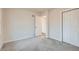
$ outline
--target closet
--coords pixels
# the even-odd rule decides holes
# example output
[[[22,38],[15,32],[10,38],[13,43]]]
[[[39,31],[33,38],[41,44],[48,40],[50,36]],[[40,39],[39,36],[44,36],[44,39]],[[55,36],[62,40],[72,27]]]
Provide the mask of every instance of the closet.
[[[79,9],[71,9],[73,10],[64,11],[63,14],[63,41],[71,44],[79,47]]]

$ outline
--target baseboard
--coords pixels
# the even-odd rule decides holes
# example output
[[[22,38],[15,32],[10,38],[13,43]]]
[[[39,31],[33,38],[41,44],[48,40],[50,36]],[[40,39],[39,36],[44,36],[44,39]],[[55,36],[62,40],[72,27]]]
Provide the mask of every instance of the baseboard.
[[[79,45],[77,45],[67,42],[63,41],[63,42],[74,46],[79,47]]]
[[[11,42],[12,42],[25,39],[31,39],[36,37],[40,37],[42,35],[39,35],[37,36],[30,37],[26,38],[28,37],[23,37],[19,39],[14,39],[7,41],[4,42],[4,44]]]
[[[4,44],[11,42],[12,42],[25,39],[32,39],[33,38],[42,36],[43,35],[38,35],[36,36],[30,37],[26,38],[28,37],[23,37],[19,39],[14,39],[6,41],[4,41]],[[45,37],[48,38],[48,36]]]
[[[19,39],[14,39],[7,41],[4,42],[4,44],[11,42],[12,42],[25,39],[31,39],[35,37],[23,37]]]
[[[3,44],[1,44],[0,49],[1,50],[3,46]]]
[[[58,40],[54,38],[48,37],[48,39],[56,40],[62,42],[62,40]]]
[[[48,39],[56,40],[62,43],[62,44],[65,43],[78,47],[79,47],[78,45],[76,45],[63,41],[63,42],[59,40],[51,38],[48,37]]]

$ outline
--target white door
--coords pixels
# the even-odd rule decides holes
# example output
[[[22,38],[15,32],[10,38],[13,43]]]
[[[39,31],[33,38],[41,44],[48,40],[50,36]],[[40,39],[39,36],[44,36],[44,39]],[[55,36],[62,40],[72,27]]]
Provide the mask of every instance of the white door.
[[[71,44],[77,46],[79,46],[79,9],[77,9],[75,10],[69,11],[64,13],[63,16],[63,41]]]
[[[36,16],[35,23],[35,32],[36,36],[37,36],[41,35],[42,31],[42,26],[40,16]]]

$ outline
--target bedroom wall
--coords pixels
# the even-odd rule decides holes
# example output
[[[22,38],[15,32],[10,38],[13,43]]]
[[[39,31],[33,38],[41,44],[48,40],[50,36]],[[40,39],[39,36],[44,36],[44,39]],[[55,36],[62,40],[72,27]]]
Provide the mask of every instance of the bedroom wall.
[[[61,15],[62,10],[60,9],[53,9],[49,11],[49,38],[55,39],[61,41],[62,37],[62,32],[61,29],[62,31],[61,26],[61,18],[62,20]]]
[[[0,7],[0,50],[2,46],[3,45],[2,36],[2,9]]]
[[[3,30],[4,28],[3,32],[4,36],[4,41],[3,39],[4,43],[18,40],[25,39],[32,37],[34,37],[34,33],[35,35],[34,30],[34,20],[32,16],[34,13],[29,11],[26,9],[20,9],[16,8],[15,10],[15,8],[13,9],[9,8],[11,9],[3,9]]]

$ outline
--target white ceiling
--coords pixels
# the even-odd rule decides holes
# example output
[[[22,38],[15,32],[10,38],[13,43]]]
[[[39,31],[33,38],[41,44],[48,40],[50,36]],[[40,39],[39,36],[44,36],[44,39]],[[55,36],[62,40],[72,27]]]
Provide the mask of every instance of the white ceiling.
[[[58,9],[58,8],[26,8],[27,9],[30,11],[37,13],[41,13],[45,11],[50,10]],[[71,8],[60,8],[59,9],[68,10]]]
[[[29,8],[27,9],[33,12],[41,12],[49,10],[49,8]]]

